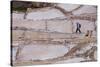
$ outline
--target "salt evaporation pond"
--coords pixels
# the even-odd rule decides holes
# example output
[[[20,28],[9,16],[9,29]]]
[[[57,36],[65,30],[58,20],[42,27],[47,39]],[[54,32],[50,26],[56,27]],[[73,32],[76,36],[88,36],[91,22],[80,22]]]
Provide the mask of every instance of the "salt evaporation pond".
[[[54,58],[62,56],[68,52],[69,48],[67,46],[63,45],[51,45],[53,44],[45,45],[39,45],[41,44],[37,45],[29,44],[31,45],[26,45],[24,46],[19,54],[19,59],[17,60],[24,61],[37,60],[44,60],[52,58]],[[13,61],[15,59],[15,55],[16,55],[17,48],[14,48],[13,51],[14,56],[13,54]]]

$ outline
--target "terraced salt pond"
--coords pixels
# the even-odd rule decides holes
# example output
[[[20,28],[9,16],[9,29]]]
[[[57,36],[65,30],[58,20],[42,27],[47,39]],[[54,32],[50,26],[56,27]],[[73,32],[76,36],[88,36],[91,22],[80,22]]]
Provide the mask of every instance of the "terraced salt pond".
[[[62,56],[68,52],[69,50],[69,46],[61,45],[54,45],[50,44],[46,45],[42,45],[38,44],[39,45],[35,44],[34,45],[32,44],[28,45],[26,45],[22,48],[20,53],[19,54],[18,60],[22,61],[35,60],[43,60],[47,59],[54,58]],[[15,58],[18,47],[14,47],[13,50],[13,60],[15,60]],[[73,47],[73,43],[72,46],[70,47]]]

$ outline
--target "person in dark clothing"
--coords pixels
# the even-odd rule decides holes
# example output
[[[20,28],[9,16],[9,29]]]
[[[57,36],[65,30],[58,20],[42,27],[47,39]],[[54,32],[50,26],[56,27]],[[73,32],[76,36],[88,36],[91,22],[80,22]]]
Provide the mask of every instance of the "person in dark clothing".
[[[79,23],[75,23],[77,24],[76,33],[79,33],[77,32],[81,33],[80,27],[81,29],[81,24]]]

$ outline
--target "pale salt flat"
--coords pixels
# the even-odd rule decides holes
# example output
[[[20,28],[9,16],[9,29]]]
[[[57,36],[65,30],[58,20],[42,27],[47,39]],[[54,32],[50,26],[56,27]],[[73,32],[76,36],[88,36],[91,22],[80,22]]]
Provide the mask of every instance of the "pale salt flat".
[[[49,45],[51,46],[47,45],[27,45],[26,47],[25,45],[20,53],[20,56],[18,57],[23,57],[19,59],[21,60],[25,60],[23,61],[28,60],[44,60],[50,58],[48,59],[53,58],[57,57],[62,56],[67,52],[68,52],[67,48],[65,46],[61,46],[60,44],[60,46],[56,45]]]
[[[43,45],[39,44],[31,44],[23,46],[23,49],[22,47],[20,54],[19,52],[19,57],[22,57],[18,59],[21,61],[22,60],[26,61],[25,60],[29,61],[27,60],[43,60],[52,58],[56,58],[62,56],[68,52],[71,48],[75,46],[74,44],[66,45],[55,45],[51,44],[45,45],[41,44]],[[13,50],[13,60],[15,60],[16,54],[18,47],[14,47]]]
[[[76,4],[78,5],[74,4],[73,5],[71,4],[66,4],[68,5],[64,4],[60,4],[56,5],[66,10],[67,11],[71,11],[76,8],[80,6],[81,5]]]
[[[29,19],[39,20],[52,19],[58,17],[64,17],[64,16],[59,10],[55,9],[49,9],[45,11],[30,12],[29,12],[26,18]]]
[[[95,13],[95,15],[97,11],[95,7],[90,5],[85,5],[87,6],[84,6],[78,10],[74,11],[73,14],[76,15],[84,14],[87,13],[85,14],[91,13]]]

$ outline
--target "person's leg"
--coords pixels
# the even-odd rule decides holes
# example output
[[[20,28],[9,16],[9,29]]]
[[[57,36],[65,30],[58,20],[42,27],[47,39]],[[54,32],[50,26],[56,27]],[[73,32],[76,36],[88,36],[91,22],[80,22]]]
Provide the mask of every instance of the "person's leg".
[[[80,27],[78,30],[80,34],[81,32]]]
[[[76,34],[78,31],[78,27],[76,30]]]

